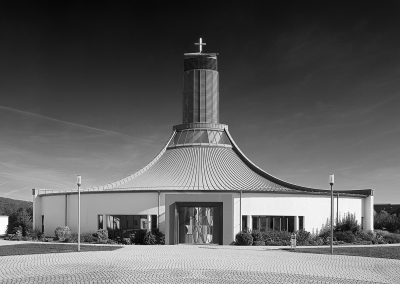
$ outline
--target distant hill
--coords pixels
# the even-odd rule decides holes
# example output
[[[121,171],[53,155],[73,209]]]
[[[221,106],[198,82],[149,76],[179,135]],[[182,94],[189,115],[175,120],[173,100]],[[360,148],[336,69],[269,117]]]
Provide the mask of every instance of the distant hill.
[[[0,197],[0,215],[8,215],[13,212],[20,208],[27,208],[32,207],[32,202],[20,200],[16,200],[8,198]]]

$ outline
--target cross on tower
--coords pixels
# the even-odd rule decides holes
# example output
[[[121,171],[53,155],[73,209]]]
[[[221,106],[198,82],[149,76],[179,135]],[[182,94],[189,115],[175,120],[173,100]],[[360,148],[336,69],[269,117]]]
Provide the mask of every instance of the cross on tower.
[[[200,36],[199,41],[198,43],[194,43],[194,44],[199,46],[199,53],[202,53],[202,46],[207,44],[202,42],[202,38]]]

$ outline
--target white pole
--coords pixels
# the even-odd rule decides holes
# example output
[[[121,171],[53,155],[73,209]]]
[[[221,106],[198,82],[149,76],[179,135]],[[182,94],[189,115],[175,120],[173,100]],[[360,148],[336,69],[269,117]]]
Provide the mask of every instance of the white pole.
[[[78,253],[80,250],[80,219],[80,191],[81,181],[81,177],[79,174],[77,177],[78,194],[78,249]]]
[[[331,255],[333,255],[333,227],[334,209],[334,205],[333,192],[334,176],[332,173],[329,178],[330,179],[331,195],[331,213],[330,228],[331,232],[330,241],[330,245]]]

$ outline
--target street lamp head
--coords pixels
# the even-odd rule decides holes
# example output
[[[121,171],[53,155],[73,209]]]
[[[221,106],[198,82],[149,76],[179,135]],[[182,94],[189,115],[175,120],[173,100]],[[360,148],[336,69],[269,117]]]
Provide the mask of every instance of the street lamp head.
[[[82,182],[82,178],[81,175],[78,175],[77,178],[77,185],[80,186],[81,186]]]
[[[334,183],[334,174],[331,174],[329,177],[329,181],[330,185],[333,185]]]

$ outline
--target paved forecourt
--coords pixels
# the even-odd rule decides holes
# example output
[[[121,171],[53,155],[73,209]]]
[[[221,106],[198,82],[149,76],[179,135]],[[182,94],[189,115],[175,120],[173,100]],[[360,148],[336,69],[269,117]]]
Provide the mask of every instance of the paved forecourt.
[[[127,246],[115,251],[107,251],[72,253],[60,253],[40,255],[5,256],[0,258],[0,283],[151,283],[400,283],[400,260],[383,259],[349,256],[293,253],[285,251],[273,250],[263,247],[205,246],[193,246],[179,245],[177,246]]]

